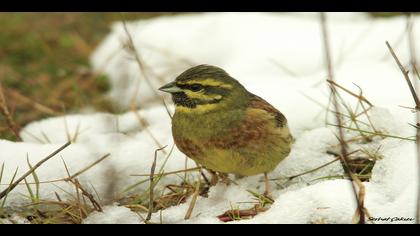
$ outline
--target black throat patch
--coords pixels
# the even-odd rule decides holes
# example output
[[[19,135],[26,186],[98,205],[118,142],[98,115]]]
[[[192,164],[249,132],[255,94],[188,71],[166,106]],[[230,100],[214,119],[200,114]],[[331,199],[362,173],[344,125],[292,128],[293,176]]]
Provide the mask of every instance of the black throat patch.
[[[179,106],[187,107],[192,109],[197,107],[198,105],[211,104],[219,103],[221,99],[206,100],[202,100],[191,98],[189,98],[184,92],[181,92],[177,93],[173,93],[172,96],[173,103]]]

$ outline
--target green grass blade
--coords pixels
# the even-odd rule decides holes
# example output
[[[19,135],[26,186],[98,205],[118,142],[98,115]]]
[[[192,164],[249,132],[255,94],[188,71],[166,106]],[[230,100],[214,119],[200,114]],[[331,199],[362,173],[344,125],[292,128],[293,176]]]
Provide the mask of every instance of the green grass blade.
[[[3,201],[1,205],[1,208],[4,208],[9,192],[10,194],[9,190],[10,192],[10,187],[13,183],[15,179],[18,172],[18,167],[17,167],[11,180],[7,191],[5,196],[4,197]]]
[[[27,188],[31,201],[34,203],[36,198],[31,188],[29,183],[27,181],[25,177],[24,182]]]
[[[35,200],[39,200],[39,195],[40,183],[37,173],[36,175],[36,171],[34,171],[32,172],[32,176],[33,178],[35,183],[35,187],[36,188],[35,190],[36,192],[35,196]],[[31,164],[30,165],[29,157],[27,154],[27,162],[30,169],[32,169],[33,168]]]

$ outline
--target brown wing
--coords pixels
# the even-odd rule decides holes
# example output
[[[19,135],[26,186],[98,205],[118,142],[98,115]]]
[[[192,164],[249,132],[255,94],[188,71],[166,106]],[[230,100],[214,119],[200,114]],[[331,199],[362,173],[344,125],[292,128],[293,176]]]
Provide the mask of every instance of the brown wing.
[[[249,108],[260,109],[265,111],[273,116],[276,122],[276,126],[279,127],[283,127],[286,123],[287,125],[287,120],[284,115],[270,104],[260,97],[256,95],[253,95],[248,106]]]
[[[197,145],[192,142],[192,141],[188,139],[178,138],[174,138],[175,142],[175,143],[180,151],[181,151],[187,156],[192,158],[201,156],[203,152],[201,148]]]
[[[247,107],[247,111],[246,115],[240,124],[230,129],[227,135],[223,135],[223,137],[216,137],[211,139],[206,143],[205,147],[215,147],[224,149],[237,148],[242,148],[252,144],[271,142],[273,139],[273,135],[283,135],[284,131],[286,136],[289,135],[288,130],[282,129],[287,123],[287,121],[283,114],[281,113],[266,101],[259,97],[254,95],[251,99]]]

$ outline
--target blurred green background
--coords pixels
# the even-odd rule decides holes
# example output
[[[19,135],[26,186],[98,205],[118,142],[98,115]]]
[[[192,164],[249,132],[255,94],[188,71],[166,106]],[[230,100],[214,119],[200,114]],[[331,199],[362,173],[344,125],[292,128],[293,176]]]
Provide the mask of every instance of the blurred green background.
[[[92,107],[99,111],[114,111],[113,107],[105,98],[105,94],[109,87],[106,77],[92,74],[89,67],[89,56],[94,49],[109,32],[111,23],[124,18],[128,20],[137,19],[145,19],[163,15],[179,14],[177,13],[152,12],[154,13],[0,13],[1,30],[0,37],[0,79],[2,83],[8,106],[16,123],[21,126],[33,121],[67,112],[79,111],[81,108]],[[14,136],[7,127],[4,117],[0,115],[0,139],[16,140]],[[380,13],[369,13],[375,17],[387,17],[397,15],[399,13]]]
[[[113,111],[111,104],[104,98],[109,86],[106,77],[95,75],[89,70],[89,56],[95,48],[110,31],[110,23],[123,19],[129,20],[136,19],[145,19],[163,15],[168,15],[176,13],[152,12],[150,13],[0,13],[1,30],[0,37],[0,76],[8,106],[16,123],[22,126],[32,121],[66,112],[71,112],[87,107],[92,107],[100,111]],[[9,130],[2,115],[0,115],[0,139],[16,140]]]

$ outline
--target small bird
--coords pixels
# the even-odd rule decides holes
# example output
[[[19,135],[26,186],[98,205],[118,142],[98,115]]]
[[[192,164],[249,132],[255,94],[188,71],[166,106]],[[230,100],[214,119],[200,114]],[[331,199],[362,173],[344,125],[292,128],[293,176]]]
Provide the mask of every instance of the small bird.
[[[175,106],[175,112],[172,119],[172,132],[175,143],[179,150],[199,164],[208,169],[225,175],[232,174],[243,176],[251,176],[264,173],[265,187],[265,195],[270,196],[271,192],[268,177],[268,173],[275,169],[280,162],[287,157],[290,152],[293,138],[289,130],[287,120],[285,116],[262,98],[246,90],[244,86],[222,69],[218,67],[209,65],[198,65],[187,70],[178,76],[174,81],[162,86],[159,90],[170,93]]]

